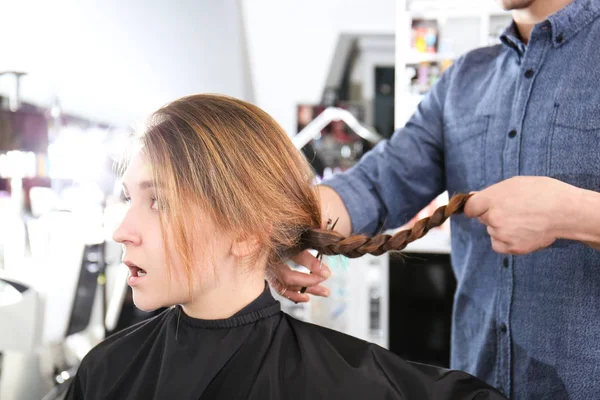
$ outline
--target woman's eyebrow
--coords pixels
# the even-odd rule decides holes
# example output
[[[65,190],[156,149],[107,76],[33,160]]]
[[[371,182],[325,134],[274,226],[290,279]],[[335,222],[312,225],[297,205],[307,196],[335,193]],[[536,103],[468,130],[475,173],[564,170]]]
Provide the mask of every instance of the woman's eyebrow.
[[[146,180],[141,182],[140,182],[139,186],[141,190],[142,190],[155,187],[155,185],[154,181],[150,180]]]
[[[153,188],[156,186],[153,180],[146,180],[139,183],[140,190],[149,189],[149,188]],[[129,191],[125,183],[122,183],[122,187],[123,186],[125,192],[127,192]]]

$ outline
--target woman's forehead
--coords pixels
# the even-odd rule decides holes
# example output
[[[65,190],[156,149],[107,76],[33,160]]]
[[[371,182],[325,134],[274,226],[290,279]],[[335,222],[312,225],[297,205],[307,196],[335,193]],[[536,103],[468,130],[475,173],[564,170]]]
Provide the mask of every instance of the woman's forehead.
[[[146,155],[141,151],[136,151],[133,155],[123,175],[122,180],[125,186],[130,189],[141,184],[143,182],[152,181],[153,179],[152,168]]]

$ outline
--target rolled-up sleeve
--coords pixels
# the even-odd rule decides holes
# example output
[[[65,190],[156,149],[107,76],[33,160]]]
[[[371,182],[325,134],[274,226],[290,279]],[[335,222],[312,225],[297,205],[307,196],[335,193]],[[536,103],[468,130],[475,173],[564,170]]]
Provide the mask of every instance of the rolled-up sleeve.
[[[445,189],[443,119],[443,107],[447,89],[452,76],[452,66],[442,76],[420,103],[416,111],[404,127],[395,132],[390,139],[380,142],[353,167],[346,172],[337,174],[322,183],[334,189],[342,198],[350,215],[353,233],[363,233],[371,235],[383,229],[391,229],[403,225]]]

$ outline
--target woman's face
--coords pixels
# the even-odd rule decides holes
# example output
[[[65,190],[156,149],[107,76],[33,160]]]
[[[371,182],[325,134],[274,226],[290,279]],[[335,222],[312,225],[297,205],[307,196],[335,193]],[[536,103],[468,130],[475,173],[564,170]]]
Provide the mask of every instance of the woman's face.
[[[160,219],[161,208],[156,201],[156,188],[151,168],[142,152],[138,152],[133,158],[123,177],[123,190],[129,204],[127,212],[113,235],[113,239],[123,245],[123,261],[129,268],[128,284],[132,287],[134,304],[142,310],[147,311],[177,304],[188,304],[192,298],[189,289],[189,282],[181,256],[176,251],[172,240],[164,243]],[[215,285],[215,260],[223,260],[228,257],[231,243],[225,235],[218,233],[216,228],[199,208],[188,220],[194,227],[194,236],[192,240],[193,254],[194,283],[192,295],[197,296]],[[169,274],[166,252],[171,256],[172,266]]]

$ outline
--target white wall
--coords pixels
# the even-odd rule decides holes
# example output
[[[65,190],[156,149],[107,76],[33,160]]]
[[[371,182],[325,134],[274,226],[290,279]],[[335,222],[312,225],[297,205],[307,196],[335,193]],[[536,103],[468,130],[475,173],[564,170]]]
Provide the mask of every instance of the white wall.
[[[183,95],[201,92],[218,92],[252,100],[252,95],[244,53],[239,0],[181,0],[173,1],[151,0],[106,0],[102,1],[80,0],[0,0],[0,70],[17,69],[31,73],[23,82],[23,99],[46,105],[57,95],[66,111],[114,123],[125,124],[142,119],[150,112],[161,105]],[[0,78],[0,93],[10,91],[12,81],[7,78]]]
[[[274,116],[291,135],[295,133],[297,102],[319,102],[339,34],[343,32],[393,33],[395,28],[395,0],[181,0],[173,1],[151,0],[54,0],[0,0],[0,70],[19,69],[31,73],[23,81],[23,99],[48,106],[57,95],[66,111],[118,124],[126,124],[142,119],[155,108],[180,96],[201,92],[219,92],[254,101]],[[7,93],[11,85],[9,78],[0,78],[0,93]],[[247,53],[243,47],[247,40]]]
[[[271,114],[291,136],[296,133],[296,105],[301,102],[315,103],[319,102],[339,34],[344,32],[395,33],[395,0],[240,0],[242,5],[255,99],[255,103]]]

